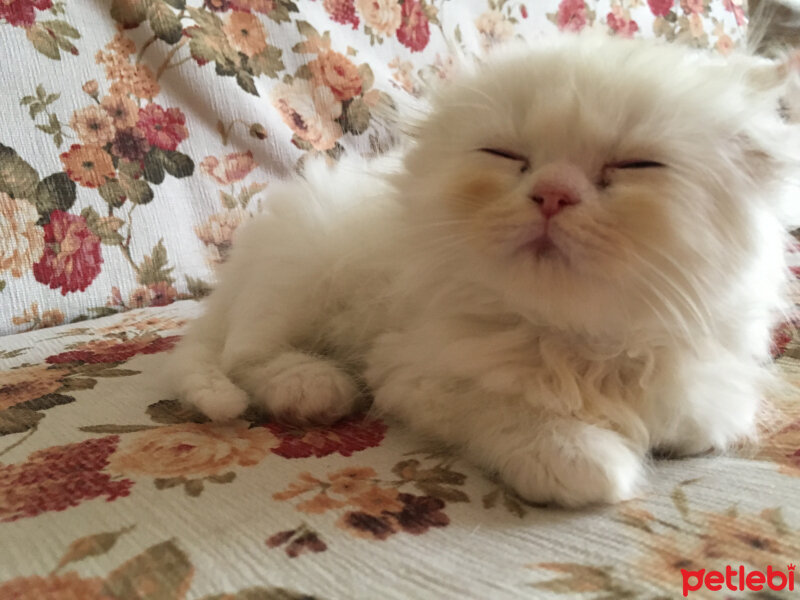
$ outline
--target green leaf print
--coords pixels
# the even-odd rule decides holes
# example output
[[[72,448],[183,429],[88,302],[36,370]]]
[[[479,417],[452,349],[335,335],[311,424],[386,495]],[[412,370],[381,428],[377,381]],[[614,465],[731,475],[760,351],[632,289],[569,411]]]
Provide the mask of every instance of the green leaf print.
[[[108,180],[102,185],[98,187],[98,192],[101,196],[111,208],[119,208],[125,203],[126,196],[118,180]]]
[[[72,542],[56,567],[56,571],[68,564],[80,561],[86,558],[90,557],[103,555],[113,548],[120,536],[130,531],[134,527],[128,527],[117,531],[100,533],[80,538]]]
[[[76,199],[76,184],[68,177],[66,173],[60,172],[51,175],[40,181],[35,190],[35,205],[40,215],[48,215],[54,210],[68,211],[73,205]]]
[[[149,256],[145,256],[140,266],[138,276],[138,280],[141,285],[150,285],[164,281],[170,284],[174,283],[174,279],[171,275],[172,267],[167,268],[168,260],[166,249],[163,244],[163,240],[159,240]]]
[[[32,44],[35,49],[46,57],[56,60],[60,60],[60,50],[55,38],[40,24],[35,23],[26,30],[26,36]]]
[[[18,199],[26,199],[32,202],[35,198],[35,192],[39,182],[39,176],[35,169],[25,161],[11,148],[0,144],[0,191]]]
[[[117,22],[127,28],[134,28],[143,22],[147,16],[147,0],[113,0],[111,6],[110,13],[112,18]]]
[[[145,156],[144,163],[144,178],[148,181],[156,185],[161,184],[165,177],[165,170],[159,159],[156,150],[159,149],[154,148]]]
[[[194,164],[190,157],[177,151],[165,150],[158,148],[151,149],[152,160],[159,164],[168,173],[174,177],[179,178],[189,177],[194,171]],[[147,175],[147,160],[145,166],[145,172]]]
[[[128,199],[135,204],[146,204],[152,201],[154,197],[154,192],[147,182],[139,179],[134,179],[121,174],[119,182],[123,191]]]
[[[279,71],[285,70],[285,66],[282,60],[282,50],[276,47],[268,45],[263,51],[251,57],[248,62],[253,71],[253,75],[258,76],[264,74],[273,79],[278,77]]]
[[[368,129],[370,121],[370,112],[369,108],[362,98],[356,97],[351,100],[347,106],[345,112],[345,117],[342,121],[343,130],[357,135],[363,133]]]
[[[150,5],[147,12],[150,26],[155,36],[169,44],[174,44],[180,40],[182,36],[182,26],[178,17],[163,0],[150,0]]]
[[[142,598],[141,589],[147,589],[147,598],[177,598],[182,596],[181,592],[187,588],[193,575],[193,568],[186,554],[171,540],[153,546],[126,562],[108,575],[103,587],[103,593],[114,598],[125,599]]]
[[[59,51],[63,50],[73,55],[79,54],[78,48],[67,38],[77,39],[81,37],[77,29],[62,20],[50,20],[35,23],[27,29],[26,35],[36,50],[49,58],[56,60],[62,59]]]

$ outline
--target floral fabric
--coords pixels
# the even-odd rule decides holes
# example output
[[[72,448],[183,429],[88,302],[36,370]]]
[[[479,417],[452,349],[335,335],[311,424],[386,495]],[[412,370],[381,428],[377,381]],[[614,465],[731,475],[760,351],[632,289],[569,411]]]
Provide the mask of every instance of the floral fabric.
[[[269,199],[269,181],[289,174],[308,154],[324,154],[334,160],[346,152],[376,153],[390,144],[391,132],[384,117],[408,94],[419,94],[424,81],[449,77],[453,51],[473,53],[518,37],[533,39],[556,31],[594,28],[623,36],[655,36],[725,53],[744,40],[745,18],[740,0],[413,0],[41,0],[0,0],[0,46],[5,86],[0,105],[0,334],[16,333],[204,295],[213,279],[212,266],[225,258],[234,230]]]
[[[159,366],[201,306],[187,301],[2,338],[0,363],[0,598],[19,600],[157,599],[162,600],[285,599],[640,598],[681,598],[682,570],[781,570],[800,559],[800,408],[796,401],[800,379],[800,342],[789,325],[775,334],[775,353],[788,389],[773,397],[772,420],[764,430],[762,444],[727,456],[655,461],[642,498],[616,506],[572,512],[529,505],[467,462],[427,443],[397,424],[367,414],[350,417],[330,427],[301,430],[272,423],[254,411],[229,424],[213,424],[166,393]]]

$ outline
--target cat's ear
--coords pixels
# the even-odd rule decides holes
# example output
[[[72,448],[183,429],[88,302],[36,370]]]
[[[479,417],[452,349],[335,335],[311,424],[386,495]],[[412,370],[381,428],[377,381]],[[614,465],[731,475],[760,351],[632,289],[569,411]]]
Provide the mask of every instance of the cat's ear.
[[[776,127],[758,128],[751,128],[749,132],[739,132],[729,143],[729,147],[739,150],[733,154],[737,169],[748,177],[754,187],[761,190],[770,189],[775,191],[762,196],[768,203],[770,209],[788,229],[800,227],[800,125],[778,122]]]
[[[800,124],[800,48],[797,48],[786,56],[783,65],[783,71],[785,74],[785,81],[782,85],[783,91],[781,95],[781,108],[784,116],[788,121]]]
[[[784,52],[771,59],[751,57],[745,71],[745,81],[751,91],[759,95],[774,97],[785,117],[789,121],[800,122],[800,48]]]
[[[746,76],[749,84],[755,89],[765,91],[783,86],[794,76],[800,73],[800,49],[794,49],[784,53],[773,59],[759,58],[753,57],[751,65]]]
[[[729,143],[730,147],[739,150],[733,154],[737,170],[746,175],[755,188],[762,190],[768,188],[776,192],[761,196],[768,202],[770,209],[788,229],[800,227],[800,126],[784,123],[775,128],[770,128],[765,131],[752,130],[748,132],[739,132]]]
[[[787,226],[800,226],[800,48],[770,59],[748,56],[744,65],[744,79],[749,97],[750,113],[733,140],[733,144],[739,151],[740,168],[760,187],[769,186],[781,181],[780,192],[769,197],[772,208]]]

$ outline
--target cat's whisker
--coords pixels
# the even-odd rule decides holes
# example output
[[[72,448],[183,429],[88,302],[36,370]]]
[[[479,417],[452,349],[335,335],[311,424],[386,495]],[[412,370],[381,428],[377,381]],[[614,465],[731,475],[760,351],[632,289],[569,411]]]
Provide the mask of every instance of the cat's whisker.
[[[689,314],[693,315],[698,327],[707,334],[711,334],[708,324],[713,318],[713,314],[705,300],[709,291],[708,286],[704,286],[694,274],[689,271],[663,250],[640,239],[635,241],[621,237],[610,229],[601,227],[597,224],[585,223],[581,229],[581,246],[592,246],[595,251],[602,253],[601,247],[614,248],[617,254],[607,256],[614,262],[627,264],[632,261],[644,268],[647,273],[665,283],[672,292],[668,295],[676,297],[669,303],[674,306],[682,305]],[[675,273],[672,277],[667,273],[634,249],[637,245],[667,262],[673,269]],[[659,290],[663,299],[667,299],[667,291]],[[655,282],[649,282],[649,287],[655,291]],[[684,281],[676,282],[674,276],[680,276]],[[692,334],[690,330],[685,333]]]
[[[672,297],[672,301],[669,301],[672,306],[683,306],[694,317],[693,321],[702,331],[704,335],[712,335],[708,322],[712,318],[712,314],[705,314],[698,308],[696,303],[681,286],[676,283],[668,276],[641,255],[632,256],[636,262],[635,266],[643,267],[648,275],[657,277],[668,286],[672,293],[671,295],[667,290],[663,290],[648,278],[642,276],[642,280],[648,283],[651,291],[658,294],[666,302],[668,297]],[[684,328],[687,336],[691,336],[694,332],[688,325],[687,316],[683,316],[683,311],[676,309],[682,316],[682,322],[686,324]]]
[[[681,338],[686,338],[692,331],[681,311],[677,309],[672,301],[659,290],[653,289],[651,281],[644,277],[628,262],[623,262],[626,273],[643,283],[643,286],[620,288],[620,295],[635,293],[640,300],[647,305],[656,317],[667,335],[677,344]],[[597,255],[613,263],[619,263],[619,255],[608,251],[604,243],[593,248]],[[651,300],[658,301],[673,318],[669,319]],[[651,299],[644,292],[650,291],[656,297]],[[680,337],[675,330],[676,325],[681,333]],[[619,286],[619,281],[614,283]],[[621,305],[626,308],[625,303]]]
[[[630,275],[635,278],[640,280],[644,285],[640,287],[634,287],[629,293],[633,291],[639,299],[651,309],[660,322],[663,328],[662,333],[666,334],[678,346],[682,345],[681,340],[690,339],[692,331],[685,319],[684,315],[673,304],[661,291],[653,288],[648,280],[635,271],[629,271]],[[667,318],[664,314],[651,300],[647,292],[655,296],[653,299],[659,302],[668,313],[672,315],[672,319]],[[680,335],[677,334],[675,330],[677,325]]]
[[[698,277],[663,250],[651,245],[640,242],[648,251],[656,254],[661,258],[669,262],[675,270],[675,272],[685,279],[685,285],[681,285],[673,282],[670,283],[675,287],[676,291],[687,290],[686,294],[687,298],[692,304],[699,303],[700,307],[695,307],[697,311],[706,321],[710,321],[714,314],[705,299],[708,295],[712,288],[711,282],[703,284]],[[651,264],[651,268],[659,275],[669,279],[667,275],[655,266]],[[693,292],[694,299],[688,296],[689,291]]]

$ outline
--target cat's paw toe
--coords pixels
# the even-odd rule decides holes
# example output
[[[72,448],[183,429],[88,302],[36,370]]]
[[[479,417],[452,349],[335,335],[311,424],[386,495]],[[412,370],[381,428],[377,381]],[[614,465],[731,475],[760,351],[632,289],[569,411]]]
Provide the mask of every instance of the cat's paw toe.
[[[635,497],[642,481],[644,468],[641,454],[634,451],[618,433],[585,424],[575,432],[576,436],[550,440],[545,444],[539,444],[533,452],[516,454],[506,465],[504,476],[523,498],[536,503],[553,503],[568,507],[577,507],[595,504],[613,504]]]
[[[300,358],[293,356],[290,360],[277,359],[270,364],[271,375],[257,396],[271,414],[281,421],[299,424],[327,424],[332,423],[352,412],[358,393],[356,385],[352,378],[332,362],[308,356]]]
[[[702,455],[712,452],[723,452],[732,447],[754,441],[756,437],[756,415],[737,415],[735,421],[729,414],[727,420],[718,419],[711,423],[705,423],[687,419],[673,432],[666,439],[656,440],[654,445],[653,454],[658,457],[671,458],[679,458]]]
[[[202,387],[194,387],[191,392],[187,393],[185,399],[188,404],[192,405],[213,421],[227,421],[239,417],[248,407],[248,396],[246,392],[228,381],[206,381]]]

